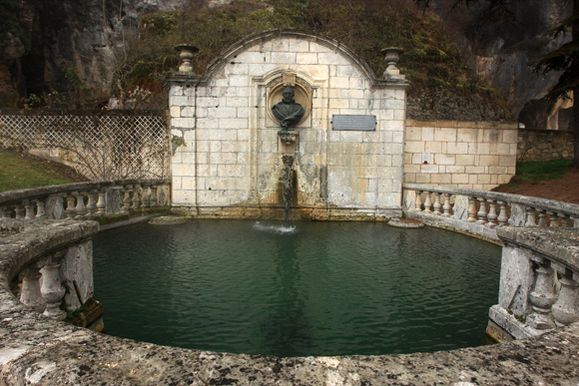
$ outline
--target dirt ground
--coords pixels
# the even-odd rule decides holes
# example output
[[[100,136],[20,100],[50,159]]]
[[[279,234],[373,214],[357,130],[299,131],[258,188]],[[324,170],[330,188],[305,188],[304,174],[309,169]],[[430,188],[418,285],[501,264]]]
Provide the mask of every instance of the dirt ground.
[[[493,190],[497,191],[539,197],[579,204],[579,168],[575,167],[568,170],[562,178],[546,180],[535,182],[518,182],[500,186]]]

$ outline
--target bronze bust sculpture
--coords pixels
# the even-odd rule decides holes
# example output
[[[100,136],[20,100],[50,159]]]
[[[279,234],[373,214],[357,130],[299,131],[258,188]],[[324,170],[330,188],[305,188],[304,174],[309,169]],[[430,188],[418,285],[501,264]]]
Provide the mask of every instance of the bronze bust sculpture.
[[[296,125],[302,118],[305,112],[304,108],[298,103],[294,99],[295,94],[294,87],[290,86],[285,86],[282,92],[282,100],[273,106],[272,109],[273,114],[280,123],[282,130],[287,130],[291,127]]]

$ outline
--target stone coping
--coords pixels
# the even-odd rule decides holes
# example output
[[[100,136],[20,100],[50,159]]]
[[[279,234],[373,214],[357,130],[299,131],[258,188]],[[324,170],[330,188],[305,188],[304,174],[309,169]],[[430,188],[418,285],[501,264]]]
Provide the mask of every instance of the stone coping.
[[[406,127],[422,127],[445,128],[474,129],[488,129],[511,130],[518,130],[518,122],[498,121],[472,121],[450,120],[421,120],[408,118],[405,122]]]
[[[547,333],[539,338],[515,341],[502,344],[449,351],[403,355],[280,358],[264,356],[210,352],[162,346],[104,335],[48,319],[38,313],[29,310],[16,299],[9,288],[10,280],[27,264],[45,255],[48,250],[58,249],[94,234],[99,226],[91,221],[79,222],[70,220],[26,222],[21,220],[0,220],[5,235],[0,242],[0,384],[92,385],[105,383],[119,385],[188,385],[223,384],[298,385],[458,384],[462,385],[483,384],[517,385],[524,384],[576,384],[579,380],[579,323]]]
[[[579,272],[579,229],[575,228],[539,228],[501,227],[496,230],[498,236],[504,243],[518,246],[526,248],[557,262],[564,264],[576,272]]]
[[[170,184],[170,179],[133,179],[91,182],[84,182],[54,185],[16,190],[4,192],[0,192],[0,205],[15,203],[23,200],[36,198],[53,194],[59,194],[76,191],[97,190],[101,188],[119,185],[120,186],[134,184],[146,185],[165,184]]]

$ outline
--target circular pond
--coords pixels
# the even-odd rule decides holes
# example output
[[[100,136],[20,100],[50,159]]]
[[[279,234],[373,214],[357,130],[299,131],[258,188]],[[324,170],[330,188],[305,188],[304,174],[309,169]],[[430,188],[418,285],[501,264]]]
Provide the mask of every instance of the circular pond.
[[[296,222],[290,227],[248,221],[204,220],[175,225],[159,226],[140,224],[100,233],[94,239],[95,297],[104,303],[106,329],[110,334],[159,344],[216,351],[286,356],[372,354],[383,354],[441,350],[480,345],[484,341],[488,310],[497,300],[500,265],[500,248],[462,235],[430,228],[413,230],[395,229],[381,223]]]

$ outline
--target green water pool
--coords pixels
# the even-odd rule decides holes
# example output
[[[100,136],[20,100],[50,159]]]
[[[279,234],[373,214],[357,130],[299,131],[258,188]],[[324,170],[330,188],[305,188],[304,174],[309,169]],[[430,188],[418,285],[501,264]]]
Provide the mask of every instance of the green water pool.
[[[497,300],[500,265],[500,248],[459,234],[428,228],[413,230],[394,229],[382,223],[318,222],[294,222],[288,228],[280,224],[225,220],[202,220],[167,226],[139,224],[100,233],[94,239],[95,295],[104,305],[106,330],[110,334],[159,344],[206,350],[283,356],[314,355],[384,354],[442,350],[481,345],[484,341],[488,310]]]

